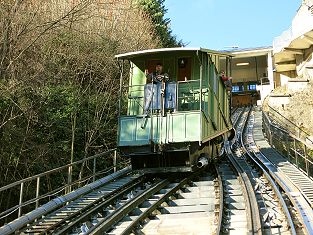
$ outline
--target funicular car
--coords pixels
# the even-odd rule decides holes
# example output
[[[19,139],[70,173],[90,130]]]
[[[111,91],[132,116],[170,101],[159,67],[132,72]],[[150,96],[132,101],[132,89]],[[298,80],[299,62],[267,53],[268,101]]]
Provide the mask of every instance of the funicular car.
[[[229,73],[230,54],[201,48],[164,48],[132,52],[116,55],[121,68],[120,93],[118,125],[118,147],[121,153],[130,157],[133,169],[142,169],[148,172],[194,171],[195,167],[204,165],[212,158],[217,156],[220,146],[224,139],[229,138],[234,135],[230,118],[229,96],[225,87],[218,74],[221,67]],[[157,81],[148,81],[146,73],[152,73],[157,64],[162,64],[164,73],[169,77]],[[123,76],[125,68],[129,69],[129,77]]]

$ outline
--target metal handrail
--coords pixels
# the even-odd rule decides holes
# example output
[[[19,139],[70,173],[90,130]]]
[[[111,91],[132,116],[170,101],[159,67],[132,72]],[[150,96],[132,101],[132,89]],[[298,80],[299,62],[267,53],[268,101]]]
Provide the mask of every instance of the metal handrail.
[[[45,176],[50,174],[72,166],[76,165],[85,161],[86,161],[97,158],[110,153],[116,150],[117,149],[112,149],[102,153],[92,156],[88,157],[83,159],[66,165],[50,170],[47,171],[30,177],[17,181],[8,185],[4,186],[0,188],[0,192],[16,186],[29,181]]]
[[[284,125],[284,127],[288,128],[288,129],[291,133],[293,131],[289,129],[289,128],[290,126],[294,128],[294,130],[293,134],[296,135],[300,135],[297,137],[301,138],[302,135],[300,134],[303,133],[304,135],[305,138],[302,138],[305,142],[306,141],[312,142],[310,143],[313,144],[313,141],[307,137],[311,135],[308,133],[293,122],[284,116],[275,109],[269,105],[268,104],[269,110],[271,110],[272,111],[285,121],[290,124],[290,125],[283,123],[285,122],[280,122],[281,125]],[[278,122],[280,121],[276,120],[274,121],[278,121]]]
[[[18,186],[20,187],[20,194],[18,203],[10,208],[9,208],[4,211],[0,212],[0,221],[18,210],[18,214],[17,217],[20,217],[22,214],[22,209],[23,207],[31,204],[35,204],[35,208],[38,208],[39,204],[39,201],[43,199],[57,194],[64,190],[65,190],[65,193],[69,193],[72,189],[70,188],[74,185],[76,185],[88,180],[91,179],[94,181],[97,176],[102,175],[109,172],[113,170],[115,172],[117,167],[116,160],[117,155],[116,154],[116,149],[114,148],[102,153],[94,155],[72,163],[53,169],[47,171],[24,179],[15,182],[7,185],[0,188],[0,193]],[[52,190],[48,192],[43,192],[40,196],[40,179],[53,173],[59,172],[63,170],[63,171],[72,167],[79,164],[86,162],[92,160],[94,161],[92,173],[88,176],[78,179],[73,182],[71,180],[56,189],[52,189]],[[114,157],[113,161],[112,166],[106,169],[102,169],[96,173],[96,159],[107,155],[114,153]],[[37,180],[36,192],[36,196],[23,202],[24,185],[29,182]],[[70,178],[68,170],[67,174],[68,178]]]
[[[290,162],[290,157],[292,156],[290,153],[291,151],[294,152],[295,163],[293,163],[297,168],[304,172],[307,176],[312,177],[310,173],[310,166],[313,166],[313,162],[309,157],[307,150],[308,149],[312,149],[312,148],[309,143],[302,139],[297,136],[293,135],[288,129],[284,129],[276,124],[276,125],[272,123],[268,116],[264,111],[262,114],[263,126],[265,134],[267,137],[269,141],[270,145],[274,145],[275,146],[275,143],[273,143],[273,139],[277,139],[276,135],[277,135],[279,139],[279,135],[276,134],[277,130],[285,136],[285,138],[291,138],[292,141],[288,141],[288,143],[284,141],[283,142],[287,143],[287,156]],[[299,164],[298,158],[299,158],[305,161],[305,169],[300,167]],[[296,146],[297,143],[301,143],[303,147],[303,152],[302,154]],[[289,142],[293,143],[294,147],[290,146]],[[276,147],[280,152],[281,152],[277,146]],[[305,139],[308,140],[310,139]]]

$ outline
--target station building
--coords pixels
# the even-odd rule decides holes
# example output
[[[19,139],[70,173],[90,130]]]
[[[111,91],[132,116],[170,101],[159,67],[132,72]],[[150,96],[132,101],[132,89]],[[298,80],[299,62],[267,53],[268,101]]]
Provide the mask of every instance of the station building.
[[[236,107],[261,104],[265,97],[273,90],[275,86],[273,76],[272,47],[259,47],[261,48],[236,49],[231,51],[233,55],[231,63],[232,97],[232,106]]]
[[[273,39],[273,47],[266,47],[239,49],[234,49],[227,51],[233,54],[230,71],[232,79],[232,107],[251,105],[261,105],[265,97],[270,94],[273,89],[280,86],[285,88],[286,92],[291,91],[300,90],[304,88],[313,77],[313,60],[312,56],[313,50],[313,0],[303,0],[292,21],[290,28],[285,31],[279,36]]]
[[[279,36],[274,39],[273,44],[273,57],[275,69],[275,78],[278,83],[278,85],[287,87],[287,91],[303,89],[313,77],[313,61],[312,57],[313,47],[313,0],[303,0],[298,10],[291,23],[291,26]]]

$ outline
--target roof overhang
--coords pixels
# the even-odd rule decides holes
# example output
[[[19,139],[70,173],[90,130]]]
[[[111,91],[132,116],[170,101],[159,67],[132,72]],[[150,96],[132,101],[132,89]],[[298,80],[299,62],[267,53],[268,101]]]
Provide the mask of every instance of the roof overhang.
[[[272,47],[260,47],[256,48],[251,48],[237,49],[229,51],[228,52],[232,53],[232,54],[235,58],[239,58],[252,57],[268,55],[268,53],[272,52]]]
[[[289,63],[287,64],[275,64],[276,72],[283,72],[296,70],[296,64],[294,63]]]
[[[153,49],[138,51],[130,52],[122,54],[115,55],[115,58],[120,59],[130,59],[142,56],[151,55],[162,53],[181,52],[204,52],[209,54],[222,56],[225,57],[231,57],[232,55],[231,53],[218,51],[208,49],[199,47],[197,48],[177,47],[175,48],[165,48]]]
[[[274,53],[274,57],[275,63],[280,64],[275,66],[277,72],[291,71],[296,70],[296,66],[295,64],[291,64],[290,61],[295,61],[297,55],[303,55],[304,51],[304,50],[308,49],[312,44],[313,46],[313,30],[310,31],[290,41],[288,46],[282,48],[281,51]]]

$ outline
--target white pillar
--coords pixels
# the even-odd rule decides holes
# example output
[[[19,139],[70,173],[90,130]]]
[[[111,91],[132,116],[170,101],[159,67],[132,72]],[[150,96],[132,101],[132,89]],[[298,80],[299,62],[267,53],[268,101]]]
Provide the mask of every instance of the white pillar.
[[[267,56],[268,72],[267,70],[268,76],[268,77],[270,84],[270,90],[273,90],[274,88],[274,83],[273,68],[272,52],[273,51],[269,51]]]
[[[260,95],[261,100],[258,100],[257,105],[261,105],[263,102],[265,98],[274,88],[274,81],[273,68],[272,51],[269,51],[267,54],[267,75],[269,82],[270,83],[265,85],[261,84],[260,87]]]

